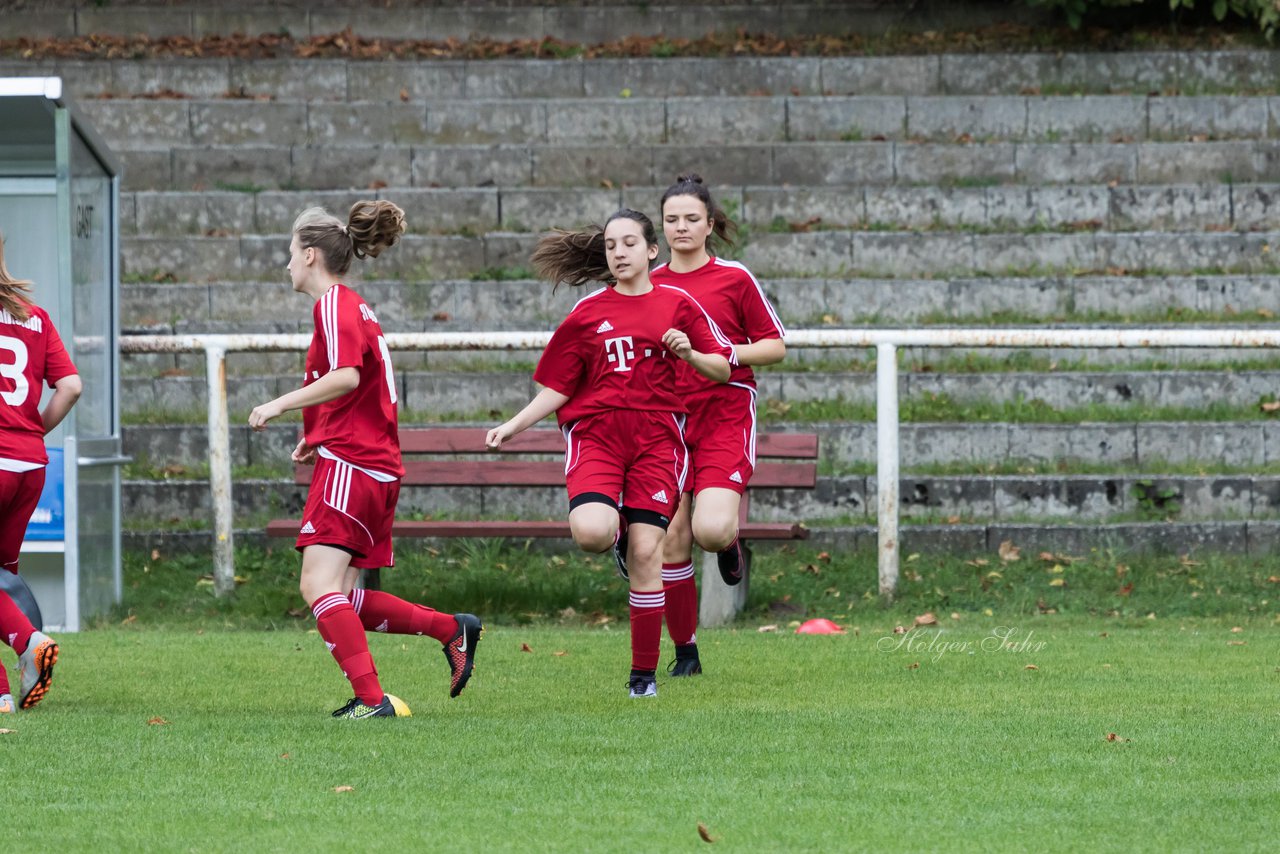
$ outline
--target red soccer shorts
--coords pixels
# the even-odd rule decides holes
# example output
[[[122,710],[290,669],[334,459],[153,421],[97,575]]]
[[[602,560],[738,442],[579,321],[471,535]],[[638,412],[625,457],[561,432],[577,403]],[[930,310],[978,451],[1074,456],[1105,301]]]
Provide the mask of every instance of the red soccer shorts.
[[[737,385],[723,384],[699,393],[686,400],[690,410],[685,429],[685,439],[692,457],[693,475],[686,487],[695,494],[709,487],[724,488],[743,494],[753,474],[756,460],[756,393],[754,389]]]
[[[566,439],[566,481],[570,501],[586,492],[620,497],[620,503],[627,508],[650,511],[669,520],[676,509],[688,470],[688,452],[681,433],[682,417],[674,413],[619,409],[582,418],[562,428]]]
[[[394,561],[391,533],[401,480],[382,482],[349,464],[320,456],[317,462],[303,515],[303,524],[295,546],[299,551],[309,545],[328,545],[338,547],[353,553],[352,567],[368,569],[392,566]]]
[[[44,484],[46,472],[44,466],[25,472],[0,471],[0,568],[17,575],[19,556],[27,525],[38,502]]]

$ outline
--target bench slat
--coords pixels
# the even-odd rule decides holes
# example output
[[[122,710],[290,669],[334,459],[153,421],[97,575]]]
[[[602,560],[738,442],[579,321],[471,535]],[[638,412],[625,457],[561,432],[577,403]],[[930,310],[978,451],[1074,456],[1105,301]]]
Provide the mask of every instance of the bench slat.
[[[499,537],[522,538],[570,538],[570,530],[567,521],[551,520],[544,521],[464,520],[415,521],[397,520],[393,525],[393,536],[414,538],[429,537],[464,537],[487,538]],[[808,539],[809,531],[800,524],[784,523],[748,523],[740,527],[740,536],[746,539],[768,539],[775,540]],[[268,537],[292,538],[297,536],[302,520],[274,520],[267,524]]]
[[[558,461],[528,461],[492,459],[488,460],[406,460],[404,485],[420,486],[563,486],[565,482],[563,463]],[[760,462],[752,479],[750,487],[783,488],[813,488],[816,484],[816,465],[811,463],[780,463]],[[295,483],[308,484],[312,479],[313,467],[299,465],[295,471]]]
[[[487,429],[477,427],[473,428],[403,428],[399,434],[402,454],[437,454],[490,453],[484,444]],[[818,455],[818,438],[816,434],[789,433],[763,433],[757,435],[757,458],[816,459]],[[563,453],[565,449],[564,437],[559,430],[545,429],[532,429],[522,433],[505,444],[499,453]]]

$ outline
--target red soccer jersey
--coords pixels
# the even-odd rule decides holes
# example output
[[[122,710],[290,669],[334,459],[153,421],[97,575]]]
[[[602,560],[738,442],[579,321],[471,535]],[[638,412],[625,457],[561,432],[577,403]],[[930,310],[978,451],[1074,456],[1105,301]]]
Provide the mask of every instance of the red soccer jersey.
[[[651,281],[683,288],[701,304],[726,337],[734,344],[743,344],[771,338],[782,339],[785,335],[785,330],[779,317],[755,277],[740,263],[713,257],[705,265],[691,272],[677,273],[670,270],[666,262],[650,272]],[[683,394],[704,390],[715,384],[684,365],[679,372],[679,390]],[[749,365],[735,365],[728,382],[755,387],[753,371]]]
[[[305,363],[304,387],[338,368],[353,367],[359,370],[359,384],[355,390],[338,398],[303,410],[305,439],[311,446],[319,447],[336,459],[373,472],[400,477],[404,476],[398,439],[397,395],[390,355],[377,318],[358,294],[343,284],[335,284],[317,301],[313,311],[315,330]]]
[[[51,387],[59,380],[77,372],[47,312],[37,306],[32,306],[28,320],[20,322],[6,311],[0,309],[0,459],[43,465],[49,461],[43,439],[45,432],[39,408],[44,383]]]
[[[602,288],[581,299],[554,333],[535,370],[535,381],[571,398],[556,414],[561,425],[594,413],[617,409],[627,409],[683,413],[688,412],[676,388],[676,365],[685,364],[662,344],[662,337],[671,327],[686,332],[695,351],[726,356],[732,364],[736,358],[730,345],[698,303],[681,289],[657,284],[650,292],[636,296],[621,295],[612,287]]]

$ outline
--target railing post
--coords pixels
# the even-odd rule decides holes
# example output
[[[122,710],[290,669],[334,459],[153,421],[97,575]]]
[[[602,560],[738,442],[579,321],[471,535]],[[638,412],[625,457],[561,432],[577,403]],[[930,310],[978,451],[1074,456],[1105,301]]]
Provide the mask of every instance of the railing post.
[[[222,597],[231,595],[235,588],[233,537],[233,516],[226,375],[225,347],[208,343],[205,347],[208,400],[207,424],[208,429],[211,501],[214,515],[213,572],[215,596]]]
[[[882,343],[877,345],[876,392],[877,434],[877,511],[879,592],[886,600],[892,600],[896,592],[899,573],[898,527],[899,497],[899,413],[896,345]]]

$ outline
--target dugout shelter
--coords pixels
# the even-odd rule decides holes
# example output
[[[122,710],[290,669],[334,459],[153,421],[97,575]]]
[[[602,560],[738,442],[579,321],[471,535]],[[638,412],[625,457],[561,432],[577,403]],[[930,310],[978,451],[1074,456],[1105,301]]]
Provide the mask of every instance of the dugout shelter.
[[[111,152],[69,101],[59,77],[0,78],[0,231],[5,236],[5,261],[13,276],[34,281],[34,299],[49,312],[83,380],[83,395],[62,424],[45,438],[51,454],[45,490],[24,540],[19,570],[34,594],[47,630],[76,631],[89,619],[105,612],[122,597],[120,466],[129,460],[122,454],[119,394],[119,166]]]

